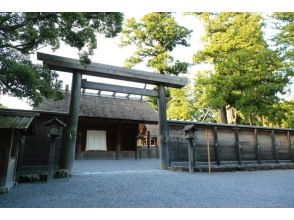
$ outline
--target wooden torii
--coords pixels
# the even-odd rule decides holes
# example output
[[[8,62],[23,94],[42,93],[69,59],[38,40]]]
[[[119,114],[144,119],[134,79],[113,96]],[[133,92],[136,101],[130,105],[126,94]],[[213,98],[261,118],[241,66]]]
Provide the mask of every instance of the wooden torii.
[[[44,65],[53,70],[72,73],[72,85],[68,119],[64,134],[64,146],[60,167],[62,169],[72,170],[73,163],[75,156],[76,138],[77,134],[81,89],[92,89],[102,91],[108,91],[145,96],[158,97],[159,128],[158,133],[159,140],[160,162],[161,160],[160,169],[167,169],[169,165],[168,140],[168,130],[166,114],[166,100],[165,87],[181,88],[187,84],[187,79],[180,77],[160,74],[153,72],[142,71],[97,63],[92,63],[88,65],[82,65],[78,59],[74,59],[42,53],[37,53],[38,60],[42,60]],[[106,78],[130,81],[148,84],[157,85],[158,90],[152,90],[107,84],[103,83],[92,82],[82,79],[82,75],[87,75]]]

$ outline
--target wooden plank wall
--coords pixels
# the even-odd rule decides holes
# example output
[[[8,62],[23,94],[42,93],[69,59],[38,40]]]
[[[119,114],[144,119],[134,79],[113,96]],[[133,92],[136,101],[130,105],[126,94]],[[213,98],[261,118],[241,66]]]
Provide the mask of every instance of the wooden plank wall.
[[[48,120],[52,119],[52,116],[42,116],[35,121],[36,125],[36,131],[34,135],[29,135],[26,137],[26,141],[23,154],[22,162],[21,166],[43,166],[48,165],[49,154],[50,144],[50,137],[48,137],[48,128],[43,124]],[[59,164],[60,153],[61,145],[61,137],[56,138],[56,144],[55,157],[54,161],[56,165]],[[59,117],[57,118],[61,120],[64,122],[66,121],[64,117]]]
[[[294,161],[294,150],[292,145],[294,142],[294,131],[290,129],[280,129],[258,128],[246,126],[236,126],[206,125],[194,123],[196,128],[194,143],[194,162],[208,162],[207,141],[207,136],[209,140],[210,152],[210,158],[211,162],[219,164],[226,163],[239,163],[241,166],[243,163],[286,162]],[[188,143],[182,130],[186,124],[178,125],[169,124],[169,150],[171,163],[172,162],[188,161]]]

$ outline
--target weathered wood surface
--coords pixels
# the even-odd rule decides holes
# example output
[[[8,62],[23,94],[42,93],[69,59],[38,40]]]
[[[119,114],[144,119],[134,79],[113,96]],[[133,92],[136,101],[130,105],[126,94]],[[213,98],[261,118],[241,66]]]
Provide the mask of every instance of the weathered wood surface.
[[[78,59],[74,59],[58,56],[42,53],[37,52],[37,56],[38,60],[42,60],[44,64],[48,66],[52,70],[62,71],[67,72],[73,73],[75,71],[81,71],[83,74],[88,75],[107,78],[123,80],[157,85],[162,84],[166,86],[177,88],[181,88],[187,84],[187,79],[182,77],[164,75],[152,72],[130,69],[109,65],[102,64],[98,63],[92,63],[88,65],[82,65]]]
[[[69,110],[69,114],[67,123],[64,134],[63,141],[63,145],[61,157],[60,164],[62,169],[66,169],[70,171],[72,170],[74,160],[75,156],[76,145],[76,141],[78,125],[79,111],[80,106],[81,86],[82,76],[81,72],[76,72],[73,74],[72,81],[72,86],[70,103]]]
[[[214,145],[215,160],[217,163],[217,165],[220,165],[219,155],[217,154],[219,154],[218,151],[218,137],[217,130],[217,126],[214,126],[213,129],[213,137],[214,143],[213,147]]]
[[[47,182],[53,181],[52,180],[54,173],[54,163],[55,151],[56,141],[56,137],[51,137],[51,141],[49,153],[48,170],[47,178]]]
[[[90,82],[83,78],[81,87],[85,89],[90,89],[102,91],[106,91],[115,92],[138,95],[156,97],[158,97],[158,91],[156,90],[152,90],[137,88],[128,87],[115,85],[107,84],[104,83]]]
[[[278,163],[283,162],[294,162],[293,155],[292,143],[294,140],[294,134],[293,129],[280,129],[261,127],[228,125],[209,123],[190,123],[196,126],[195,138],[194,142],[195,146],[194,153],[194,161],[196,164],[207,163],[207,147],[205,133],[208,130],[208,137],[214,145],[214,152],[210,151],[211,155],[211,162],[216,165],[221,165],[231,163],[238,165],[244,166],[249,163],[257,163],[262,164],[266,162],[274,162]],[[190,122],[172,121],[168,121],[169,126],[170,140],[170,158],[171,162],[189,161],[188,156],[188,142],[185,138],[182,129]]]
[[[193,141],[192,139],[188,139],[188,154],[189,168],[189,172],[193,172],[194,168],[194,150]]]
[[[160,168],[163,169],[168,169],[169,163],[169,157],[168,138],[168,129],[166,113],[166,98],[165,89],[164,85],[159,84],[158,89],[159,93],[158,102],[158,111],[159,117],[158,130],[159,148],[161,161]]]

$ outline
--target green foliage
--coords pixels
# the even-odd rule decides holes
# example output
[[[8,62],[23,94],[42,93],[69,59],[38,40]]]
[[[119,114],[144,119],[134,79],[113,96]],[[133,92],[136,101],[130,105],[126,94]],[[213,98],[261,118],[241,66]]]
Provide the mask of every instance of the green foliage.
[[[5,106],[4,105],[0,103],[0,110],[2,108],[3,109],[7,107]]]
[[[114,37],[121,29],[122,13],[58,13],[44,12],[35,13],[0,13],[0,93],[13,95],[21,98],[25,97],[29,99],[31,105],[37,105],[42,101],[43,97],[48,98],[59,99],[63,96],[60,91],[62,84],[57,78],[57,74],[38,65],[32,64],[28,55],[43,47],[50,46],[54,49],[59,48],[61,41],[70,46],[78,49],[81,62],[85,64],[90,62],[89,56],[93,55],[93,51],[97,46],[96,37],[96,33],[104,33],[106,37]]]
[[[278,13],[274,13],[273,16],[277,21],[276,23],[276,27],[279,32],[278,33],[275,37],[274,39],[276,43],[278,53],[281,58],[283,62],[283,71],[287,74],[293,76],[294,74],[294,21],[294,13],[292,12],[280,12]]]
[[[184,27],[177,24],[171,13],[150,13],[143,16],[138,22],[133,18],[127,20],[123,27],[122,33],[121,46],[135,45],[136,49],[132,56],[126,60],[126,67],[130,68],[139,63],[146,62],[146,65],[161,74],[170,74],[177,75],[180,73],[187,73],[188,63],[175,60],[172,55],[172,51],[179,45],[185,46],[189,46],[187,40],[190,36],[191,31]],[[169,118],[178,119],[189,119],[190,104],[188,101],[184,90],[176,89],[166,89],[167,101],[168,101],[167,108],[167,114]],[[154,109],[157,109],[157,99],[148,96],[148,101]]]
[[[259,14],[253,13],[219,13],[217,14],[203,13],[199,15],[205,26],[204,49],[195,54],[194,59],[194,63],[201,63],[205,62],[213,64],[214,68],[213,72],[201,74],[196,76],[196,94],[202,104],[206,103],[207,106],[215,109],[219,109],[225,107],[234,109],[239,115],[246,119],[252,116],[256,117],[261,116],[271,117],[272,113],[271,108],[279,103],[278,93],[283,94],[284,88],[288,81],[288,79],[283,72],[279,71],[281,66],[279,58],[275,52],[269,48],[263,37],[262,28],[262,20]]]
[[[44,97],[53,99],[58,100],[62,98],[62,94],[60,91],[62,84],[62,82],[57,79],[58,76],[56,72],[51,71],[39,65],[32,64],[30,60],[25,56],[19,53],[10,51],[5,52],[0,49],[0,61],[1,65],[0,72],[0,93],[16,96],[20,98],[29,97],[35,106],[40,103]]]
[[[190,36],[191,31],[182,26],[178,25],[170,13],[150,13],[143,16],[138,22],[133,18],[127,20],[123,27],[122,33],[121,46],[134,45],[136,46],[136,50],[132,56],[126,60],[126,66],[130,68],[137,64],[146,61],[147,62],[147,66],[162,74],[172,74],[177,75],[180,73],[184,73],[187,71],[188,63],[177,60],[175,61],[171,54],[177,45],[189,46],[187,40]]]
[[[188,101],[187,93],[188,95],[187,87],[182,88],[184,89],[177,89],[171,88],[170,90],[171,98],[169,102],[167,104],[167,118],[179,120],[186,120],[191,119],[191,104],[189,100]]]

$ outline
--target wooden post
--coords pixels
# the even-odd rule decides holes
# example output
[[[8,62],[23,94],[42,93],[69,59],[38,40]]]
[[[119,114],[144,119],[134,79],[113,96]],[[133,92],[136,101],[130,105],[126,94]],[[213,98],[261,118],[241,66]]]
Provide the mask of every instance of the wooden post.
[[[210,151],[209,140],[208,133],[209,131],[208,130],[204,132],[206,132],[207,147],[208,162],[208,169],[210,175],[211,172],[210,157]]]
[[[271,133],[272,145],[273,155],[275,160],[277,164],[279,163],[278,156],[278,147],[276,143],[276,139],[274,130],[272,130]]]
[[[214,126],[213,129],[214,143],[214,147],[215,159],[217,163],[218,167],[220,164],[218,149],[218,137],[217,130],[217,126]]]
[[[117,130],[118,134],[117,132],[117,136],[116,151],[116,160],[120,159],[121,145],[121,126],[119,126]]]
[[[150,151],[151,139],[150,135],[150,131],[147,131],[147,148],[148,152],[147,152],[149,160],[150,158],[150,154],[151,156]]]
[[[3,165],[2,172],[2,178],[0,178],[1,182],[0,183],[0,193],[2,193],[2,190],[4,191],[3,192],[7,192],[7,190],[6,186],[8,174],[8,170],[10,159],[10,157],[13,145],[14,135],[14,129],[11,129],[9,133],[10,133],[10,138],[7,137],[7,143],[3,160],[3,163],[1,164],[0,165]],[[1,170],[1,166],[0,168]],[[0,174],[1,176],[1,172]],[[2,188],[3,186],[3,189]]]
[[[76,139],[77,135],[78,121],[79,110],[80,102],[82,73],[78,72],[74,72],[72,78],[72,84],[71,95],[69,111],[67,126],[66,126],[64,134],[63,151],[61,162],[61,169],[67,169],[70,173],[72,170],[73,164],[75,157]]]
[[[193,140],[194,139],[190,138],[188,140],[188,154],[189,166],[188,164],[189,168],[189,172],[194,172],[194,153],[193,144]]]
[[[256,157],[259,164],[261,164],[260,149],[259,143],[258,140],[258,131],[255,127],[254,132],[255,147],[256,153]]]
[[[160,84],[158,86],[159,97],[158,98],[158,103],[159,123],[159,128],[158,132],[159,144],[160,164],[160,168],[165,170],[168,169],[169,163],[168,144],[168,131],[166,113],[166,102],[165,89],[164,85]]]
[[[17,163],[17,171],[20,170],[23,162],[23,159],[25,147],[26,137],[25,135],[21,135],[20,138],[19,149],[19,153]]]
[[[289,146],[290,159],[290,161],[291,159],[294,164],[294,159],[293,150],[291,142],[291,134],[289,130],[287,133]]]
[[[51,136],[51,140],[49,152],[49,158],[48,167],[47,182],[50,182],[52,180],[54,172],[54,162],[55,150],[56,140],[56,136]]]
[[[236,151],[237,159],[239,163],[239,165],[242,165],[241,152],[241,146],[239,142],[239,129],[237,128],[235,128],[235,147]]]

